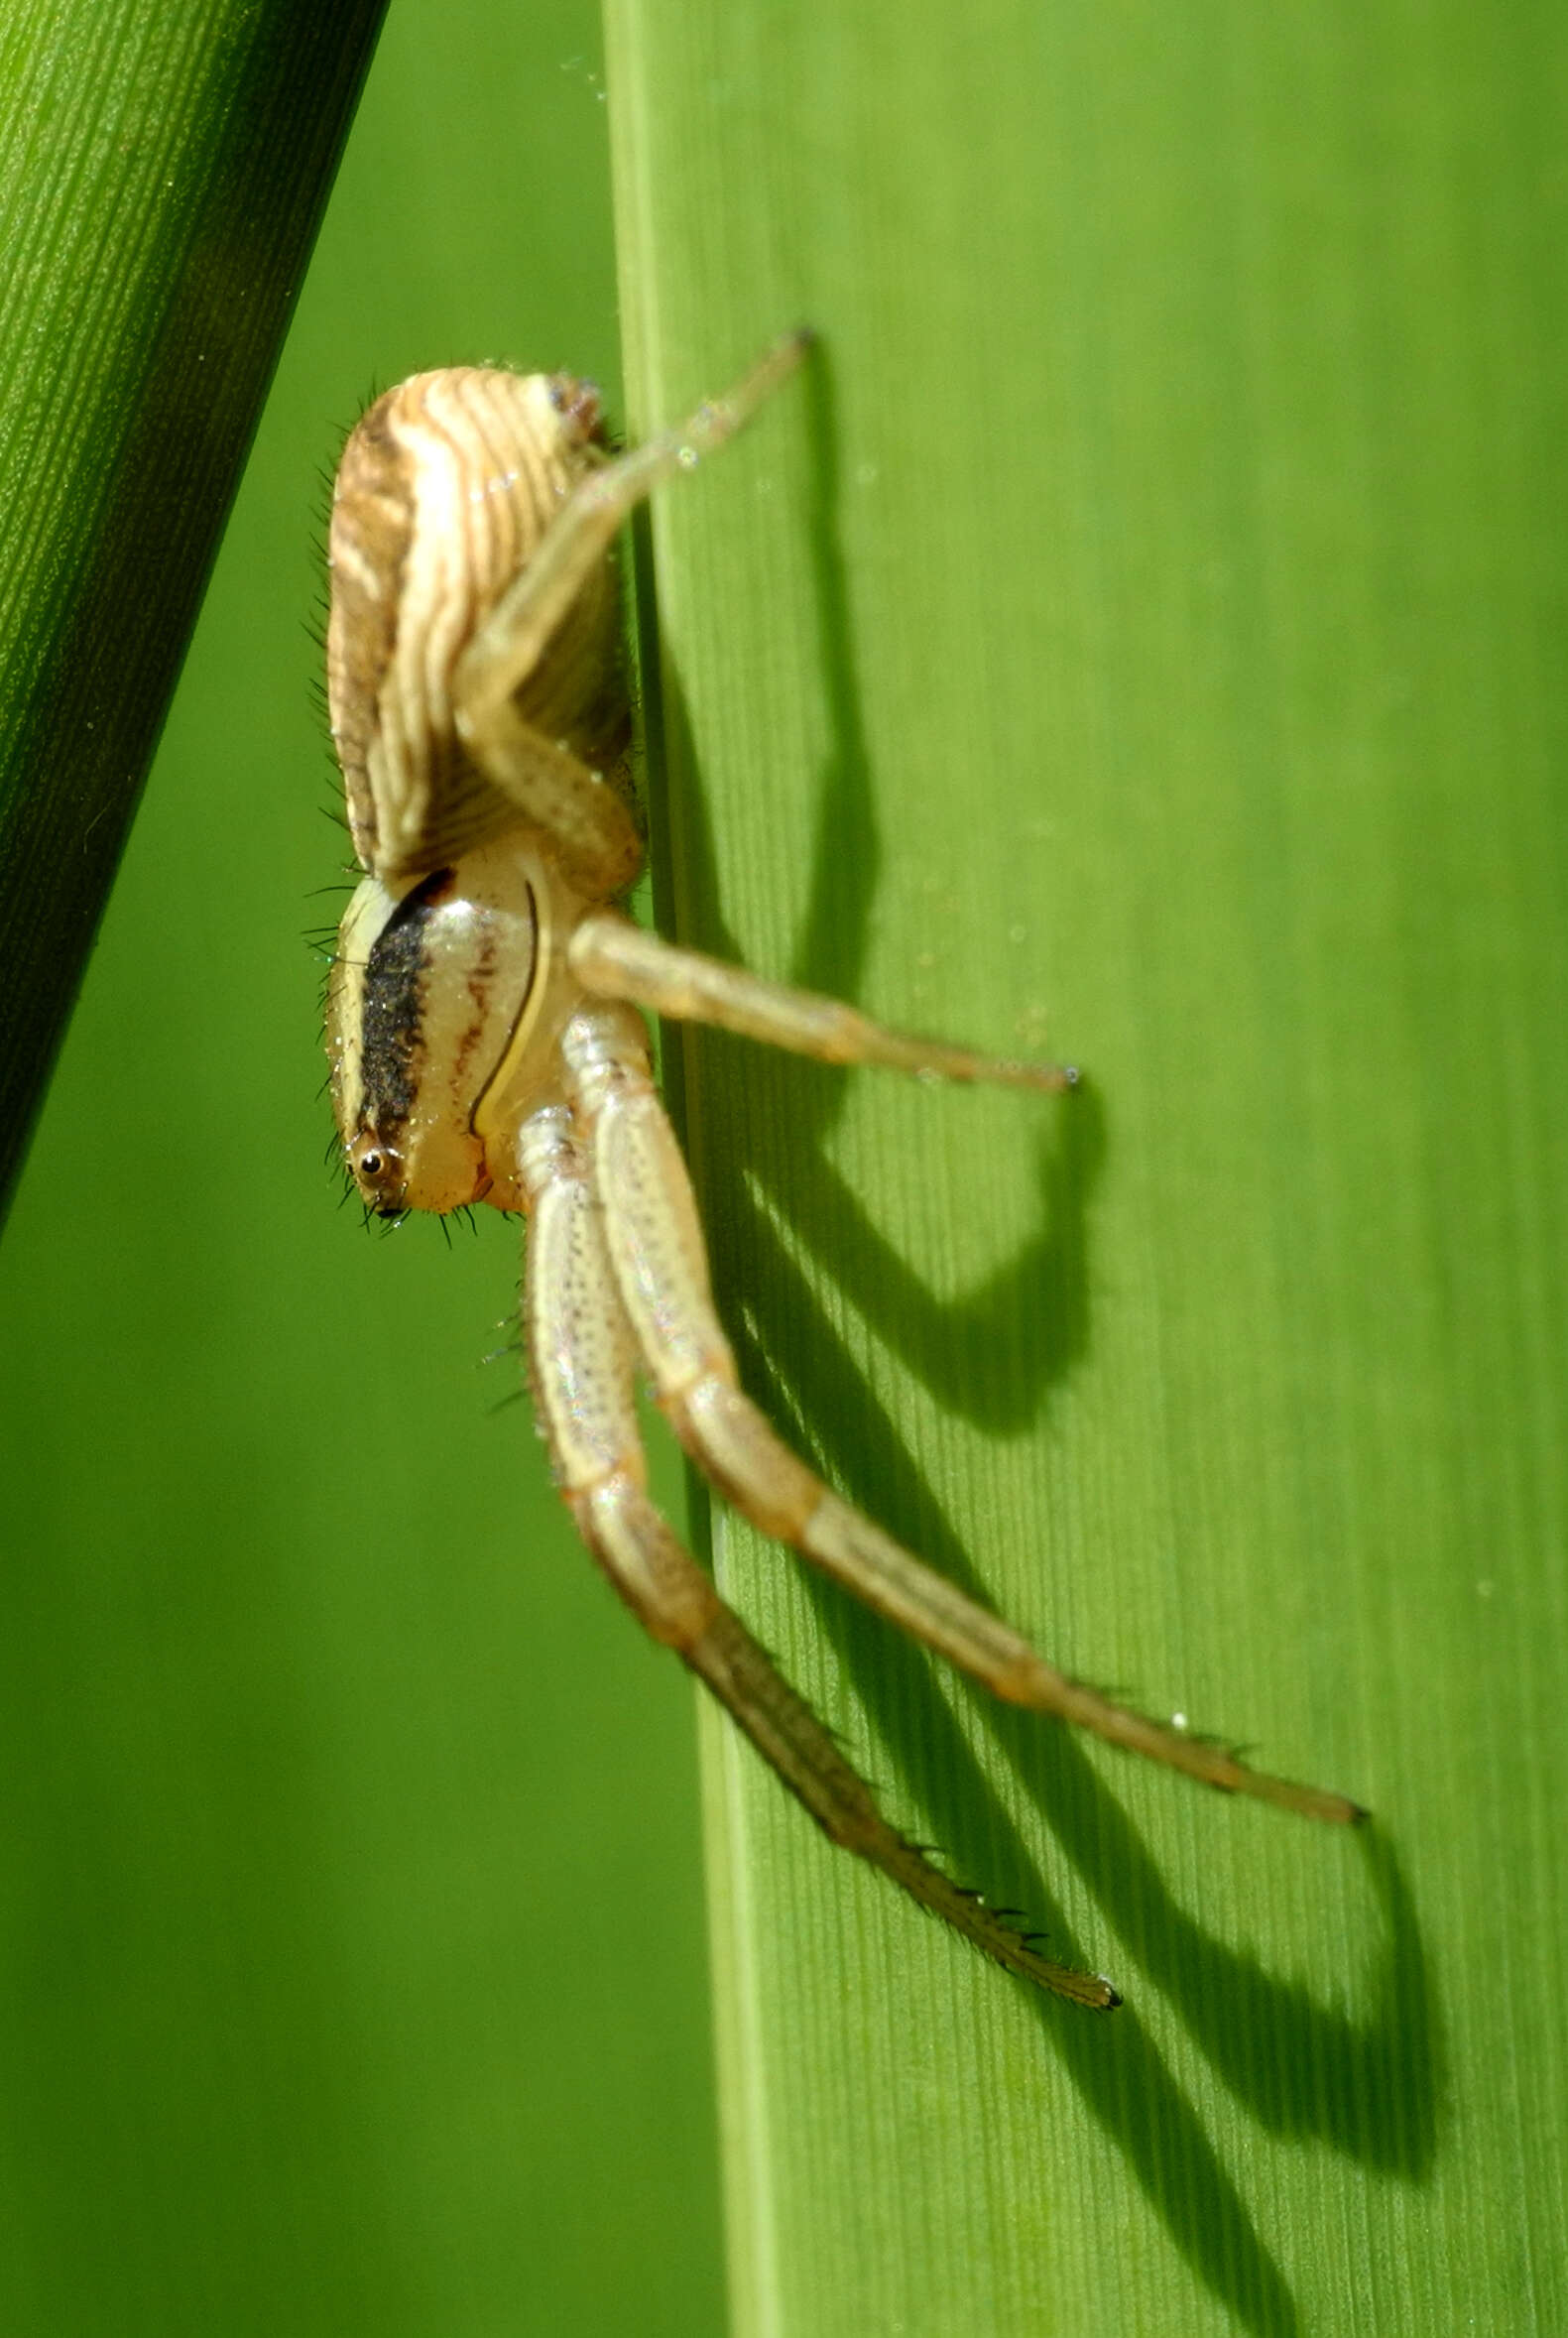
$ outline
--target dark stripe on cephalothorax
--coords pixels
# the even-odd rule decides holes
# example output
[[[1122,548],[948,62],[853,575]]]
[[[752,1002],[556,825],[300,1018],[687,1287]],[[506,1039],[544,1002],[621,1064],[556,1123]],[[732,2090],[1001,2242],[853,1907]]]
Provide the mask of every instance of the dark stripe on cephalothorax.
[[[426,955],[425,930],[430,915],[453,890],[453,871],[443,868],[422,881],[400,902],[373,944],[365,966],[361,1008],[360,1060],[360,1126],[389,1142],[407,1126],[418,1093],[422,1021],[422,994]]]

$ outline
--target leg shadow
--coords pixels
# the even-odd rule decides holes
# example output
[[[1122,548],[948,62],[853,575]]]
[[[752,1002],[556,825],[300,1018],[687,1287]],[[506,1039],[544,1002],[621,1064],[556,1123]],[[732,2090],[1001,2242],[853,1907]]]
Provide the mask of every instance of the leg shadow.
[[[703,1198],[720,1293],[768,1292],[767,1329],[726,1309],[746,1384],[837,1486],[968,1591],[985,1595],[931,1486],[777,1234],[777,1211],[940,1402],[996,1434],[1026,1426],[1088,1346],[1090,1204],[1106,1153],[1106,1114],[1092,1091],[1064,1100],[1038,1150],[1038,1226],[1014,1257],[958,1301],[939,1300],[886,1239],[826,1156],[848,1075],[757,1051],[706,1031],[682,1036],[725,1100],[724,1135],[702,1153]],[[1173,1898],[1125,1812],[1070,1731],[975,1698],[990,1733],[1119,1930],[1240,2101],[1268,2133],[1320,2139],[1364,2165],[1416,2179],[1430,2167],[1437,2139],[1437,2023],[1414,1914],[1391,1845],[1370,1830],[1360,1842],[1385,1938],[1370,1957],[1360,2019],[1334,2012],[1212,1937]],[[1299,2316],[1279,2269],[1188,2101],[1132,2007],[1104,2024],[1031,1994],[1042,2030],[1196,2275],[1258,2338],[1294,2338]],[[999,1899],[1045,1922],[1053,1953],[1084,1964],[1025,1843],[952,1718],[924,1655],[828,1583],[808,1577],[808,1593],[905,1799],[962,1874],[973,1861]],[[863,971],[880,851],[839,531],[832,370],[820,351],[806,375],[814,465],[810,526],[821,661],[831,718],[809,903],[790,978],[853,999]],[[672,834],[682,877],[681,938],[723,956],[739,956],[722,917],[699,774],[676,680],[652,653],[645,626],[644,676],[650,737],[662,739],[673,801],[652,790],[655,833]],[[673,1107],[682,1108],[681,1047],[665,1045]],[[656,884],[656,907],[667,930],[673,910],[666,884]]]

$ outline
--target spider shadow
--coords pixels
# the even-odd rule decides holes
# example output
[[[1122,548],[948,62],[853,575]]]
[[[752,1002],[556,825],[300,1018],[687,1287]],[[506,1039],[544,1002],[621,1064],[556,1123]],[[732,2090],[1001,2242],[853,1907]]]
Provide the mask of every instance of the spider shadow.
[[[1063,1105],[1039,1147],[1037,1226],[1012,1260],[958,1301],[939,1299],[890,1245],[825,1154],[849,1076],[704,1032],[683,1036],[702,1084],[723,1084],[726,1125],[702,1152],[703,1196],[719,1291],[768,1293],[766,1332],[750,1315],[728,1322],[747,1386],[826,1475],[910,1546],[980,1599],[986,1593],[927,1477],[807,1284],[775,1222],[781,1218],[941,1403],[996,1434],[1028,1425],[1088,1346],[1090,1206],[1107,1148],[1104,1102],[1088,1087]],[[1129,1817],[1071,1731],[1000,1705],[942,1673],[952,1693],[968,1698],[1103,1908],[1226,2083],[1266,2133],[1322,2142],[1363,2166],[1418,2180],[1431,2167],[1437,2138],[1438,2027],[1414,1912],[1391,1845],[1371,1828],[1359,1838],[1382,1937],[1366,1954],[1359,2017],[1336,2011],[1212,1936],[1172,1896]],[[1091,2114],[1126,2153],[1140,2185],[1194,2274],[1259,2338],[1292,2338],[1300,2325],[1294,2300],[1243,2198],[1134,2006],[1107,2023],[1025,1992]],[[805,1572],[806,1593],[897,1780],[896,1809],[911,1805],[965,1881],[972,1861],[998,1902],[1023,1907],[1067,1961],[1092,1964],[1065,1924],[1035,1861],[936,1687],[930,1658],[828,1582]],[[818,349],[806,376],[813,463],[810,541],[830,730],[808,906],[790,979],[852,998],[861,986],[880,850],[838,529],[837,437],[830,366]],[[644,659],[650,724],[676,784],[667,807],[684,884],[685,938],[726,957],[740,956],[722,915],[700,775],[676,677],[651,654]],[[681,1049],[665,1047],[679,1113]]]

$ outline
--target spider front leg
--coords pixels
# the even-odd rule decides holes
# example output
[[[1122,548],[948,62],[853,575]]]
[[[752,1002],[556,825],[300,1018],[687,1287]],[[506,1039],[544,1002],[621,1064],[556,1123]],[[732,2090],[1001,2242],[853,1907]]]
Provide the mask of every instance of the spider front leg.
[[[668,942],[613,911],[584,916],[574,930],[567,950],[571,973],[594,996],[630,1003],[671,1019],[704,1023],[825,1062],[893,1067],[921,1075],[1055,1091],[1071,1087],[1078,1076],[1071,1068],[1054,1063],[991,1057],[951,1044],[879,1025],[843,1001],[768,980],[742,968]]]
[[[456,725],[488,781],[516,805],[530,824],[547,836],[570,883],[590,900],[609,900],[631,888],[643,866],[643,836],[630,804],[610,780],[530,724],[510,700],[502,700],[470,715],[459,677],[453,691]]]
[[[465,709],[459,725],[477,726],[537,669],[546,645],[632,511],[667,476],[689,470],[743,428],[771,393],[801,364],[812,336],[803,329],[782,337],[725,396],[707,402],[681,423],[589,471],[570,492],[515,581],[497,602],[458,662],[458,678]]]
[[[579,1011],[563,1034],[562,1051],[591,1146],[593,1177],[603,1205],[605,1241],[632,1328],[662,1407],[696,1464],[764,1533],[787,1541],[875,1609],[920,1639],[1007,1701],[1065,1719],[1219,1788],[1267,1800],[1317,1818],[1349,1824],[1363,1815],[1346,1797],[1250,1770],[1231,1753],[1132,1712],[1046,1663],[1026,1641],[836,1495],[792,1454],[738,1386],[733,1358],[713,1306],[703,1238],[686,1169],[652,1079],[645,1032],[637,1015],[622,1006]]]
[[[633,883],[641,863],[641,840],[625,802],[608,783],[523,717],[513,697],[548,657],[552,667],[563,660],[561,629],[630,514],[667,477],[689,469],[740,431],[770,394],[801,363],[811,336],[800,330],[781,338],[727,395],[704,404],[681,424],[617,456],[598,460],[573,486],[514,580],[497,601],[456,662],[452,682],[453,725],[474,760],[531,823],[548,834],[573,880],[590,899],[611,900]],[[563,694],[569,695],[569,676],[556,677]]]
[[[649,1501],[633,1400],[633,1338],[605,1241],[603,1214],[570,1111],[549,1106],[530,1117],[519,1134],[519,1174],[530,1204],[525,1313],[534,1392],[560,1485],[583,1538],[619,1593],[655,1638],[674,1649],[723,1703],[831,1840],[866,1859],[1003,1965],[1042,1987],[1088,2008],[1105,2011],[1120,2002],[1110,1982],[1045,1959],[979,1900],[961,1891],[883,1817],[872,1794],[803,1700],[791,1689]]]

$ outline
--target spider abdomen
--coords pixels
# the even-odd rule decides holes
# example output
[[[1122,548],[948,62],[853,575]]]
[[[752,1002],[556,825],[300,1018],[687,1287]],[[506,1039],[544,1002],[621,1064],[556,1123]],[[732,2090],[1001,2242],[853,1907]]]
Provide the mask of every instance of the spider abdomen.
[[[516,818],[516,809],[471,760],[454,722],[453,675],[460,656],[508,585],[525,568],[562,503],[600,456],[599,401],[590,386],[567,377],[468,367],[418,374],[377,400],[349,435],[334,486],[329,535],[328,703],[334,744],[343,769],[354,849],[366,871],[391,881],[447,865]],[[617,580],[608,557],[587,576],[538,666],[518,686],[515,704],[531,726],[593,769],[619,764],[630,721],[620,664]]]

